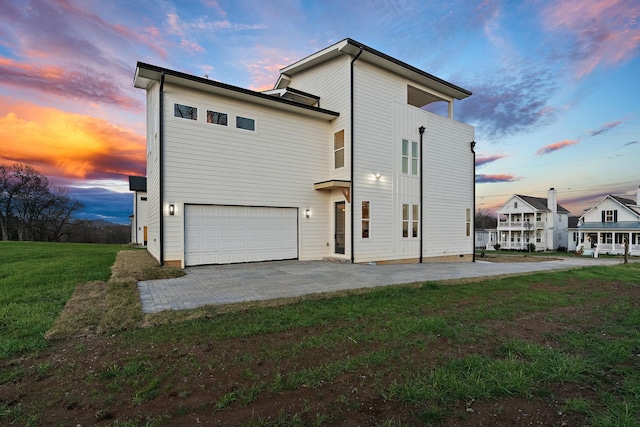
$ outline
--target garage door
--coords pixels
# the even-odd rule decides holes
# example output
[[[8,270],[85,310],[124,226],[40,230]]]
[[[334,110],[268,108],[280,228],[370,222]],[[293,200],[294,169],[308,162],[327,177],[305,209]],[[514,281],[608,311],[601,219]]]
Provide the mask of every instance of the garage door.
[[[185,264],[191,266],[209,264],[220,264],[275,260],[294,259],[298,257],[297,208],[282,208],[208,205],[187,205],[185,209]]]

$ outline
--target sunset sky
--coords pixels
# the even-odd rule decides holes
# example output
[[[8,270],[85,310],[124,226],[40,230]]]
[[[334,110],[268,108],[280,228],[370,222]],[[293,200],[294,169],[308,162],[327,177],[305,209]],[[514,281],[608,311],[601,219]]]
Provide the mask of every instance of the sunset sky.
[[[633,198],[640,183],[640,0],[465,1],[233,0],[150,1],[86,0],[3,0],[0,10],[0,163],[27,162],[57,185],[68,187],[71,195],[87,205],[80,216],[127,223],[133,206],[127,176],[145,174],[145,92],[132,87],[136,60],[256,90],[273,88],[280,69],[347,36],[473,92],[473,96],[455,104],[455,119],[476,126],[477,178],[477,208],[493,210],[515,193],[545,198],[549,187],[556,187],[559,202],[576,216],[608,193]]]

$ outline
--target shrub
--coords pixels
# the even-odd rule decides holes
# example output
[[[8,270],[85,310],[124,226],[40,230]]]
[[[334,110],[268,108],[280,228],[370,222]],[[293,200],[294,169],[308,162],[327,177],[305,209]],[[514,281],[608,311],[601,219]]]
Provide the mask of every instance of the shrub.
[[[536,248],[535,244],[533,243],[529,243],[527,246],[529,252],[535,252]]]
[[[499,251],[501,247],[502,246],[498,243],[497,243],[493,246],[496,251]]]

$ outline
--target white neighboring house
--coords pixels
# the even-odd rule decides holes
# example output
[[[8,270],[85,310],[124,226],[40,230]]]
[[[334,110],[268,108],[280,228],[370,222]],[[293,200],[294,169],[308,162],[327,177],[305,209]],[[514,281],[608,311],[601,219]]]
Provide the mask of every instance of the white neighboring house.
[[[280,75],[273,90],[258,92],[148,64],[138,62],[133,85],[147,92],[148,251],[162,264],[185,266],[288,259],[317,260],[328,258],[354,263],[381,262],[473,261],[474,245],[474,128],[453,119],[453,103],[472,95],[468,91],[353,40],[345,39],[280,70]],[[444,106],[444,116],[421,108],[431,104]]]
[[[131,243],[144,246],[147,246],[147,236],[148,232],[147,223],[147,194],[146,177],[133,176],[129,176],[129,190],[134,192],[133,205],[133,213],[130,217],[131,223]]]
[[[559,247],[567,248],[568,242],[567,234],[569,211],[557,203],[557,193],[555,189],[550,188],[547,199],[543,198],[520,195],[514,195],[501,207],[497,210],[498,216],[498,225],[497,229],[498,239],[501,249],[526,249],[530,243],[534,243],[536,251],[549,250],[555,250]]]
[[[595,256],[599,254],[624,254],[626,240],[629,244],[629,255],[640,256],[640,187],[638,187],[635,202],[634,200],[612,195],[608,195],[601,200],[580,217],[577,228],[578,234],[578,242],[577,249],[589,253],[593,252]]]

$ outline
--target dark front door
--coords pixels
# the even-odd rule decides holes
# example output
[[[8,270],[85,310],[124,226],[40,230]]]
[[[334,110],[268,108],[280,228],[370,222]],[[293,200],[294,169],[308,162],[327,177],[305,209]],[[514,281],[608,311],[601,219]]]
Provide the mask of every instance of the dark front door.
[[[345,202],[335,202],[335,228],[334,226],[335,233],[335,254],[345,254]]]

